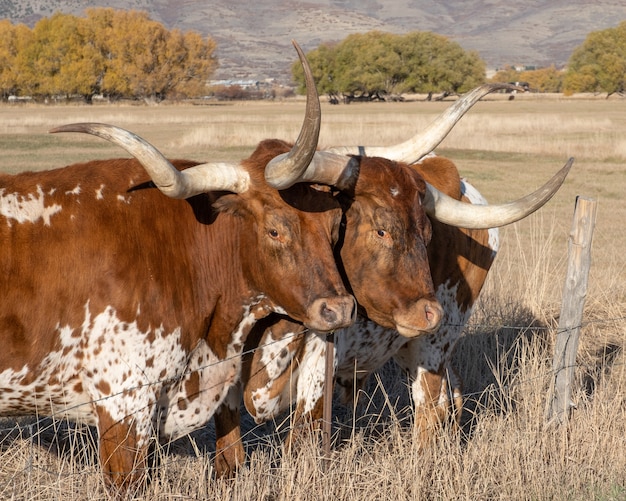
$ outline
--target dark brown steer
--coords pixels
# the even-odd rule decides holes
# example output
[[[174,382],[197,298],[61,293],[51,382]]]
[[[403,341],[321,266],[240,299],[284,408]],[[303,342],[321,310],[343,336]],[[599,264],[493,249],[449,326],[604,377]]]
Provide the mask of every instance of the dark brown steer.
[[[359,149],[337,149],[317,153],[307,171],[332,184],[336,180],[331,173],[334,165],[351,167],[353,188],[346,189],[346,167],[337,167],[342,173],[340,199],[345,212],[338,262],[345,275],[347,285],[357,299],[360,314],[355,325],[336,334],[336,379],[349,395],[353,392],[354,373],[358,374],[359,383],[394,355],[413,376],[413,394],[416,404],[416,426],[426,434],[434,412],[440,418],[445,402],[444,375],[449,353],[467,318],[495,254],[497,233],[486,229],[508,224],[527,216],[547,202],[560,187],[571,166],[571,161],[540,189],[524,198],[508,204],[488,206],[471,186],[461,181],[455,166],[445,159],[427,158],[422,165],[410,166],[402,161],[419,160],[439,143],[465,111],[482,96],[501,86],[489,85],[477,88],[458,101],[425,131],[393,150],[376,150],[394,157],[394,161],[373,157],[353,156]],[[257,325],[248,340],[242,380],[245,406],[257,422],[267,421],[295,404],[295,424],[304,416],[313,420],[321,419],[324,376],[324,338],[296,323],[272,316]],[[230,476],[245,458],[240,440],[238,406],[242,395],[234,388],[216,415],[218,459],[216,465],[218,475]],[[442,311],[446,318],[441,327]]]

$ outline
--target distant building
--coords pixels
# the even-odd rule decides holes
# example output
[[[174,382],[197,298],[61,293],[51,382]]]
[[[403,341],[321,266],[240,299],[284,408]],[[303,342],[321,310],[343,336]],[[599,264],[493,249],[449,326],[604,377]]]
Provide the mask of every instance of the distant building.
[[[209,86],[224,86],[228,87],[233,86],[238,86],[244,89],[257,89],[261,86],[261,82],[257,80],[252,79],[248,80],[242,79],[227,79],[223,80],[213,80],[209,81]]]
[[[528,82],[520,81],[516,81],[514,82],[508,82],[509,84],[514,85],[518,87],[520,87],[526,92],[530,90],[530,85]],[[518,91],[514,90],[507,90],[507,92],[511,93],[515,93]]]

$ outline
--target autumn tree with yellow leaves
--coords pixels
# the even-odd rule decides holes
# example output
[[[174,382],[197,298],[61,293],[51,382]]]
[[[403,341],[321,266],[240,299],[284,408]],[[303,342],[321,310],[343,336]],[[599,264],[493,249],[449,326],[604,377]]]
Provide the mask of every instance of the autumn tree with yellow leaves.
[[[580,46],[576,48],[569,60],[567,72],[564,81],[564,93],[569,94],[577,92],[584,92],[607,93],[607,97],[615,93],[624,94],[626,90],[626,20],[614,28],[591,32]]]
[[[560,93],[562,88],[564,75],[563,70],[558,70],[553,64],[552,66],[530,70],[519,71],[509,65],[500,70],[491,78],[490,82],[525,82],[533,92],[550,93]]]
[[[14,25],[5,20],[0,22],[0,97],[5,99],[10,95],[27,95],[36,98],[81,96],[89,103],[95,95],[102,95],[110,99],[128,98],[158,101],[168,98],[193,97],[206,93],[206,82],[217,66],[215,54],[216,43],[209,37],[205,38],[193,31],[168,30],[161,24],[150,19],[147,13],[138,11],[122,11],[109,8],[87,9],[85,18],[59,13],[39,21],[32,30],[23,25]]]

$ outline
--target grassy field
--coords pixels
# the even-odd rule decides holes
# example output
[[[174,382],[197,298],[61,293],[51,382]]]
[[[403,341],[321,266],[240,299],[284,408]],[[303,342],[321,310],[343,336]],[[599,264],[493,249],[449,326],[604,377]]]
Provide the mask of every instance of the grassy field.
[[[234,482],[217,482],[211,478],[212,431],[210,426],[162,451],[159,480],[151,484],[145,500],[213,499],[260,500],[429,500],[433,499],[626,500],[626,256],[626,231],[626,100],[523,95],[510,102],[500,94],[478,103],[436,150],[455,161],[460,171],[492,202],[504,202],[537,188],[573,156],[576,162],[562,189],[548,205],[526,220],[501,229],[501,251],[490,274],[476,312],[456,350],[456,364],[464,380],[467,408],[462,433],[445,430],[433,446],[419,451],[411,438],[409,403],[404,378],[391,363],[372,379],[357,420],[350,419],[351,410],[336,405],[335,445],[332,457],[326,461],[316,443],[305,444],[295,455],[281,450],[275,426],[249,427],[245,439],[252,459]],[[170,156],[209,160],[238,160],[247,156],[260,139],[272,137],[293,141],[298,133],[305,104],[300,100],[267,103],[224,103],[148,106],[115,105],[71,106],[0,106],[0,172],[53,168],[88,159],[126,156],[123,151],[96,138],[74,134],[49,135],[47,129],[75,121],[109,122],[135,131]],[[16,426],[15,420],[0,420],[0,499],[106,499],[89,429],[30,417]],[[595,199],[599,203],[573,399],[577,406],[567,427],[547,427],[543,416],[551,369],[554,337],[564,284],[568,240],[576,195]],[[450,103],[416,102],[323,106],[322,147],[343,144],[394,144],[427,124]]]

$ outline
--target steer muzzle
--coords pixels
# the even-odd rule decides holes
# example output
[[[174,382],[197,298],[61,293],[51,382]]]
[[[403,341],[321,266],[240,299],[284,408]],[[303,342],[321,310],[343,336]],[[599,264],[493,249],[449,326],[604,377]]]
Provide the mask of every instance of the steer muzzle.
[[[411,309],[403,313],[394,314],[394,320],[396,323],[396,328],[401,335],[408,338],[416,337],[420,335],[435,332],[440,326],[444,315],[444,311],[437,299],[423,298],[413,304]]]
[[[309,320],[305,322],[306,326],[314,330],[322,332],[329,332],[333,330],[350,326],[355,321],[357,308],[355,299],[351,296],[337,296],[330,298],[320,298],[314,301],[308,309],[308,314]]]

